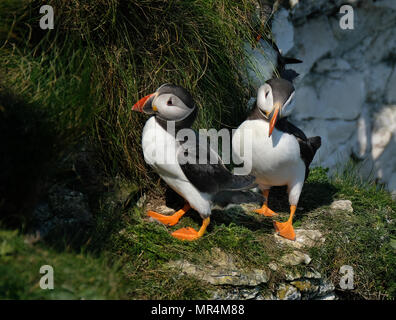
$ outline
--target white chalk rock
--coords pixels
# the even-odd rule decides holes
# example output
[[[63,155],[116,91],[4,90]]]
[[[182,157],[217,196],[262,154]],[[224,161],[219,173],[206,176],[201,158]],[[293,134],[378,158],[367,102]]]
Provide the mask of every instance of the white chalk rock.
[[[294,29],[292,24],[289,19],[289,12],[285,9],[282,8],[275,13],[272,24],[272,33],[274,37],[276,43],[282,54],[283,55],[287,54],[287,53],[294,45]]]
[[[323,103],[319,118],[326,119],[334,119],[351,120],[356,119],[359,115],[365,98],[364,81],[359,73],[345,73],[345,76],[339,80],[328,79],[320,89],[319,98]]]
[[[351,67],[349,63],[345,60],[341,58],[325,58],[327,59],[322,59],[315,65],[314,72],[323,73],[331,72],[336,71],[346,71],[351,69]]]
[[[312,260],[310,256],[300,251],[297,251],[297,250],[293,252],[285,255],[283,256],[282,257],[280,261],[284,264],[286,265],[290,265],[294,266],[302,264],[308,265],[311,261]]]
[[[321,16],[317,18],[308,20],[307,22],[302,25],[295,28],[295,32],[296,36],[294,37],[295,47],[291,52],[295,57],[303,61],[303,63],[294,65],[293,68],[299,73],[301,78],[306,75],[317,60],[333,50],[337,47],[337,42],[333,35],[326,16]]]
[[[384,151],[388,144],[391,148],[396,150],[396,145],[390,145],[392,135],[396,135],[396,105],[393,106],[388,106],[382,109],[376,117],[374,124],[372,136],[372,156],[374,160],[378,159]]]
[[[358,118],[364,103],[365,94],[364,87],[364,82],[360,74],[356,73],[344,73],[341,79],[333,79],[328,76],[323,82],[319,89],[317,87],[318,92],[312,87],[301,87],[296,89],[296,108],[293,117],[299,120],[315,118],[316,119],[327,119],[354,120]]]
[[[389,78],[392,71],[391,67],[384,63],[380,63],[370,68],[367,68],[365,72],[366,88],[366,97],[367,101],[373,102],[381,100],[387,88],[387,83]],[[389,84],[388,86],[388,92],[391,96],[396,90],[394,86],[393,90],[389,90]],[[396,72],[394,72],[395,76],[395,86],[396,84]],[[396,98],[396,92],[395,95]]]

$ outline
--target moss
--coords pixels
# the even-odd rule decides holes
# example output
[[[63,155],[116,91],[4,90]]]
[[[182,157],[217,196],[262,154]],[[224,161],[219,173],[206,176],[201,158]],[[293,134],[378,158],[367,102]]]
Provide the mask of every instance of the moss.
[[[298,290],[302,292],[306,292],[314,290],[314,288],[311,283],[312,282],[306,281],[294,281],[290,283],[298,289]]]

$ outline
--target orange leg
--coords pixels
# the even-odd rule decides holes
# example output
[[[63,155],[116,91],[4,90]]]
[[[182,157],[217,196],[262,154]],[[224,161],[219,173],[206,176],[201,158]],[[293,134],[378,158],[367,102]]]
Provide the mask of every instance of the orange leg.
[[[259,209],[254,210],[254,212],[268,217],[272,217],[277,215],[278,214],[272,211],[272,210],[268,208],[268,201],[269,189],[267,189],[263,191],[263,194],[265,198],[265,201],[262,207]]]
[[[290,209],[290,214],[289,218],[286,222],[282,222],[284,223],[274,221],[274,226],[276,230],[277,233],[281,236],[287,239],[295,241],[296,237],[295,232],[292,225],[294,215],[296,210],[296,206],[291,204]]]
[[[171,226],[172,226],[178,223],[179,219],[191,208],[189,204],[187,203],[186,203],[183,208],[179,210],[172,215],[171,216],[163,215],[153,211],[149,211],[148,210],[147,215],[159,221],[164,224]]]
[[[172,234],[172,236],[178,239],[192,241],[202,237],[205,232],[206,229],[210,222],[210,218],[209,217],[205,219],[204,219],[201,227],[199,231],[198,232],[194,229],[190,227],[183,228],[175,231]]]

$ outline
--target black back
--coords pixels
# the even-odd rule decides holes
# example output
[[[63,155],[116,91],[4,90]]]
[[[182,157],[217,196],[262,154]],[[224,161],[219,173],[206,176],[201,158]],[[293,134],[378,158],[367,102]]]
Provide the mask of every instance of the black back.
[[[315,155],[317,150],[321,147],[321,137],[317,136],[315,137],[307,138],[303,131],[288,121],[286,116],[285,118],[279,119],[274,127],[281,131],[292,135],[296,137],[300,147],[300,155],[306,166],[305,179],[307,179],[309,172],[309,167]]]
[[[254,187],[255,177],[250,175],[244,176],[238,175],[234,175],[226,168],[217,152],[203,144],[200,140],[198,134],[196,134],[196,142],[188,140],[181,143],[181,147],[178,156],[178,161],[183,172],[191,183],[201,192],[212,194],[225,190],[245,190]],[[199,164],[199,157],[200,153],[206,155],[206,164]],[[210,157],[216,160],[215,163],[210,164]],[[182,161],[182,155],[184,159],[188,161]]]

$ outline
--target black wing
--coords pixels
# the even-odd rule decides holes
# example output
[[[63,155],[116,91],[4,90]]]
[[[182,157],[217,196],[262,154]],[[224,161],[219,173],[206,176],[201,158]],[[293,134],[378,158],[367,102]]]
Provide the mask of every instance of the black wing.
[[[181,143],[177,157],[181,168],[189,181],[201,192],[213,194],[223,190],[244,190],[254,187],[255,176],[241,176],[233,175],[224,165],[218,154],[208,146],[207,148],[201,139],[196,134],[196,141],[189,140]],[[202,164],[199,163],[199,156],[201,153],[201,159],[206,157],[206,163]]]
[[[307,138],[303,131],[288,121],[287,117],[279,120],[276,125],[276,128],[281,131],[295,136],[299,144],[300,148],[300,155],[306,166],[305,179],[308,177],[309,171],[309,166],[313,159],[315,155],[317,150],[321,147],[321,137],[317,136],[315,137]]]

